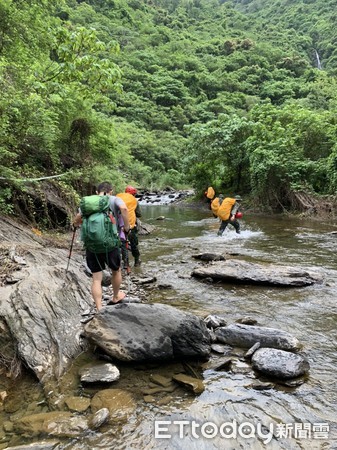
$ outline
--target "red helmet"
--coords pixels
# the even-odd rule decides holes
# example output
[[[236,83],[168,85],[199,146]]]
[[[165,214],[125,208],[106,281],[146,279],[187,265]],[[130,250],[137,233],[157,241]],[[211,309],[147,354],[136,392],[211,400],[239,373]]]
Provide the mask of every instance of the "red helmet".
[[[133,195],[137,194],[137,189],[130,185],[129,185],[125,188],[125,192]]]
[[[237,212],[235,216],[237,219],[238,217],[238,219],[243,217],[243,216],[242,212]]]

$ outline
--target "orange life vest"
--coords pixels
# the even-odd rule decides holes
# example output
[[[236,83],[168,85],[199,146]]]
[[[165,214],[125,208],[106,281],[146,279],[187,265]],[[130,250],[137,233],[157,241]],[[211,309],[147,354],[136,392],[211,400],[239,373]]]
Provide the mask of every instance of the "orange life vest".
[[[122,199],[125,203],[128,209],[128,216],[130,227],[130,229],[134,228],[136,223],[136,216],[135,212],[137,205],[137,200],[132,194],[123,192],[125,193],[118,193],[116,196]]]

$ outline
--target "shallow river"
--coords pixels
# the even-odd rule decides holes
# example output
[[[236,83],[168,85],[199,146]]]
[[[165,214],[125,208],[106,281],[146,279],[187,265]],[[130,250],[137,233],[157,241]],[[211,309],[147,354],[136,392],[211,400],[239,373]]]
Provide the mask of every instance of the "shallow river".
[[[159,284],[171,285],[172,289],[155,289],[149,292],[149,301],[166,303],[203,317],[209,314],[224,314],[228,324],[247,316],[257,319],[260,325],[274,327],[291,333],[302,342],[311,367],[308,380],[299,387],[289,388],[278,385],[268,390],[257,390],[250,388],[255,374],[220,371],[199,367],[194,368],[203,376],[205,391],[196,397],[181,387],[154,403],[145,403],[142,391],[148,385],[151,372],[168,375],[184,370],[182,363],[133,367],[121,365],[121,378],[113,387],[132,390],[136,397],[138,406],[128,422],[78,439],[64,442],[64,449],[237,449],[337,449],[337,391],[336,387],[337,347],[336,335],[337,315],[336,303],[337,285],[337,233],[337,226],[333,223],[275,217],[245,215],[242,220],[242,232],[238,236],[230,226],[221,238],[216,236],[218,222],[210,216],[210,212],[172,206],[142,206],[143,222],[155,225],[156,229],[151,235],[139,238],[143,264],[136,272],[156,276]],[[192,269],[200,263],[191,256],[203,252],[231,253],[233,258],[274,263],[314,269],[324,274],[324,284],[304,288],[276,288],[241,285],[209,284],[190,277]],[[74,395],[80,392],[70,376],[64,388]],[[82,389],[83,395],[90,395],[90,390]],[[165,220],[155,220],[163,215]]]

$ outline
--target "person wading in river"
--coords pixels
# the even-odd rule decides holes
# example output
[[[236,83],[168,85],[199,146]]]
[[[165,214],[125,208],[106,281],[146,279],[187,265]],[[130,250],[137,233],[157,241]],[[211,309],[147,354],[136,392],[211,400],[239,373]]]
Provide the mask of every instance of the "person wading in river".
[[[91,289],[93,298],[98,312],[102,307],[102,287],[103,271],[106,264],[112,271],[112,276],[111,280],[113,291],[113,295],[112,300],[107,304],[115,304],[123,300],[126,294],[119,289],[122,281],[121,268],[121,259],[119,245],[120,245],[116,223],[118,219],[118,214],[122,214],[125,233],[129,232],[128,210],[123,200],[112,195],[113,191],[111,184],[107,182],[103,182],[97,188],[96,195],[85,197],[81,200],[79,213],[75,217],[73,223],[76,228],[81,225],[81,238],[84,244],[86,251],[86,259],[87,265],[92,273],[92,285]]]
[[[219,229],[217,233],[218,236],[222,236],[222,235],[226,228],[228,224],[232,225],[235,229],[237,234],[240,234],[240,224],[236,217],[236,215],[239,211],[241,204],[242,198],[238,194],[233,198],[228,197],[223,200],[221,204],[217,210],[217,216],[221,219],[221,223]]]

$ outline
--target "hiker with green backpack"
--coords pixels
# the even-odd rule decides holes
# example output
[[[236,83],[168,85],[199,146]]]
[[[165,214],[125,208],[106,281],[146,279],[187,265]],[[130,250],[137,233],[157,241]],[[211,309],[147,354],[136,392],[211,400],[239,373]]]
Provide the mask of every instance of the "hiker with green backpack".
[[[73,223],[75,227],[81,226],[81,236],[86,252],[86,259],[87,265],[92,273],[92,285],[91,289],[97,310],[98,312],[102,307],[102,287],[103,271],[106,264],[112,271],[112,277],[113,299],[107,304],[115,304],[121,302],[126,294],[120,290],[122,280],[121,267],[120,242],[117,228],[118,214],[122,216],[124,224],[124,231],[127,235],[129,231],[128,210],[124,202],[119,198],[112,195],[113,191],[111,184],[108,182],[103,182],[97,188],[96,195],[87,196],[82,198],[80,204],[80,211],[76,216]]]

